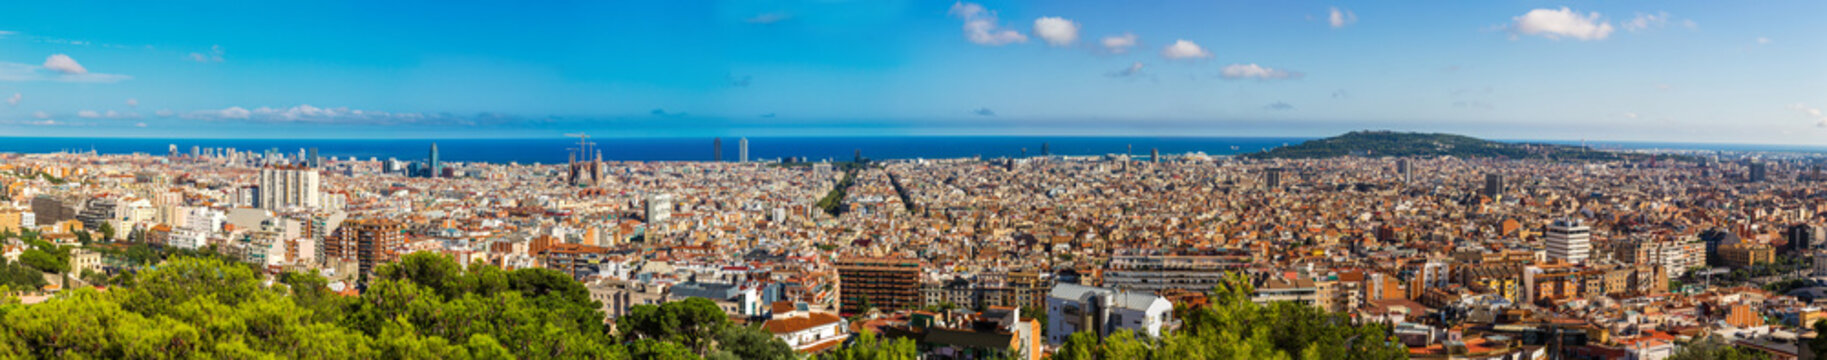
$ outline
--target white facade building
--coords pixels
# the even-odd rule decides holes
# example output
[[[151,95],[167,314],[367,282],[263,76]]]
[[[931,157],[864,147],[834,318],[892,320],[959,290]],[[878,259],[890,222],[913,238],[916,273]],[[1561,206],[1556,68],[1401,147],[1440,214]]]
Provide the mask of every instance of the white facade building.
[[[1589,259],[1590,253],[1590,228],[1577,220],[1562,219],[1555,221],[1549,225],[1546,237],[1547,256],[1551,259],[1561,260],[1571,263],[1582,263]]]
[[[217,231],[227,219],[225,214],[207,207],[187,207],[183,210],[183,223],[172,231],[166,245],[182,249],[195,249],[200,248],[207,244],[208,237]]]
[[[657,194],[649,197],[647,201],[646,212],[647,219],[645,220],[650,224],[657,224],[668,220],[671,216],[673,208],[673,196],[669,194]]]
[[[315,169],[300,167],[270,167],[261,169],[258,181],[259,188],[257,206],[262,209],[277,210],[298,208],[315,209],[322,205],[322,194],[320,188],[320,176]]]
[[[1102,338],[1120,329],[1127,329],[1152,337],[1160,337],[1172,318],[1173,305],[1166,299],[1157,295],[1062,283],[1057,285],[1049,292],[1047,300],[1048,322],[1046,334],[1049,343],[1055,345],[1063,344],[1071,334],[1080,331],[1092,331]]]

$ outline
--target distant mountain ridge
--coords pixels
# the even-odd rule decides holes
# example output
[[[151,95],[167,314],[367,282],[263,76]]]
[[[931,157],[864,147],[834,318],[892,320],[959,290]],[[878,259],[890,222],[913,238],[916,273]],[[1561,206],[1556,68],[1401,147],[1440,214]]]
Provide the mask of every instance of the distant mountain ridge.
[[[1392,157],[1426,157],[1449,156],[1465,158],[1493,158],[1566,160],[1574,161],[1648,160],[1654,158],[1669,159],[1676,158],[1671,156],[1600,150],[1579,146],[1532,143],[1509,143],[1485,140],[1457,134],[1380,131],[1354,131],[1342,135],[1307,141],[1300,144],[1275,148],[1241,156],[1250,158],[1309,159],[1347,156]]]

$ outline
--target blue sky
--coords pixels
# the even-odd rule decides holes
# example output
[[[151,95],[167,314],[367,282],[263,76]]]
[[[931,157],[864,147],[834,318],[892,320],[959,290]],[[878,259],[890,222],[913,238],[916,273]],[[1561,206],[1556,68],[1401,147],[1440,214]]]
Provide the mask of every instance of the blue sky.
[[[252,137],[553,137],[582,130],[601,136],[954,135],[1322,136],[1355,129],[1442,131],[1505,139],[1578,139],[1827,145],[1827,23],[1817,20],[1827,9],[1822,1],[1616,1],[1592,2],[1494,1],[866,1],[817,1],[473,2],[283,1],[9,2],[0,9],[0,136]]]

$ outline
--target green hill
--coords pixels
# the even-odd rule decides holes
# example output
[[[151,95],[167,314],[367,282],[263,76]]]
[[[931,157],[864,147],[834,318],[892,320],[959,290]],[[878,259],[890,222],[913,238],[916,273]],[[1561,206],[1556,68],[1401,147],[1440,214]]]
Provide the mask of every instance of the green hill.
[[[1328,158],[1343,156],[1363,156],[1426,157],[1449,156],[1465,158],[1501,158],[1522,159],[1526,158],[1581,161],[1642,160],[1654,158],[1671,159],[1670,156],[1599,150],[1578,146],[1552,144],[1499,142],[1452,134],[1381,131],[1355,131],[1342,135],[1309,141],[1296,145],[1276,148],[1260,152],[1242,155],[1243,157],[1265,159],[1271,158],[1296,159]]]

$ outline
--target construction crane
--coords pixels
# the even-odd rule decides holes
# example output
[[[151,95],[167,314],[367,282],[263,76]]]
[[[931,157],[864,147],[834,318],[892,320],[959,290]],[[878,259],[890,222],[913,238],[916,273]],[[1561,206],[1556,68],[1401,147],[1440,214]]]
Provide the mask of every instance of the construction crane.
[[[590,136],[586,133],[580,133],[568,133],[564,135],[567,137],[572,137],[579,138],[577,148],[568,148],[568,150],[575,150],[576,152],[573,158],[583,158],[586,162],[590,157],[591,151],[596,143],[588,141]]]

